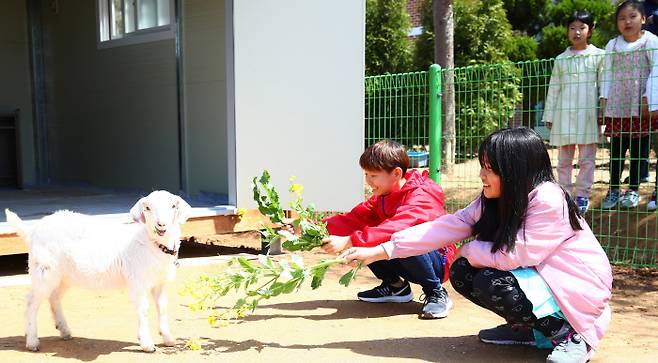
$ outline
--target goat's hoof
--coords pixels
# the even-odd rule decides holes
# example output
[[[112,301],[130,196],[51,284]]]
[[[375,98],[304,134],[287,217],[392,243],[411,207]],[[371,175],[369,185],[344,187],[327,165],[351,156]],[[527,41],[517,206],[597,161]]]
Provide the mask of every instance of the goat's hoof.
[[[66,341],[73,339],[72,335],[69,333],[65,333],[67,334],[61,334],[61,338]]]
[[[36,343],[30,344],[26,344],[26,348],[31,351],[34,352],[40,351],[39,350],[39,342],[37,341]]]
[[[155,345],[151,344],[149,345],[142,345],[141,347],[144,352],[151,353],[155,352],[156,348]]]
[[[175,346],[176,342],[176,339],[172,337],[170,333],[162,333],[161,331],[160,335],[161,335],[163,340],[163,344],[168,347],[172,347]]]

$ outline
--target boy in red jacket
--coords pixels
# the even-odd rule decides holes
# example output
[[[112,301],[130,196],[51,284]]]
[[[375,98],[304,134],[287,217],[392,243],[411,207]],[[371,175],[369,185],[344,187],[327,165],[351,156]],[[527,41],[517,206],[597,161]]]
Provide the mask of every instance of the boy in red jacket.
[[[349,213],[334,216],[327,219],[327,227],[330,234],[322,248],[328,253],[338,253],[352,246],[362,247],[378,245],[389,240],[393,233],[421,223],[433,220],[444,214],[444,195],[440,186],[428,178],[427,171],[422,174],[415,170],[408,171],[409,159],[403,145],[389,140],[383,140],[368,147],[361,156],[359,162],[365,174],[367,184],[372,188],[373,197],[353,208]],[[374,262],[368,266],[377,278],[383,280],[380,286],[357,294],[358,299],[369,302],[410,302],[413,296],[409,282],[417,283],[422,286],[425,297],[420,317],[429,319],[446,317],[452,305],[446,291],[440,284],[448,279],[449,265],[454,257],[455,246],[413,257]]]

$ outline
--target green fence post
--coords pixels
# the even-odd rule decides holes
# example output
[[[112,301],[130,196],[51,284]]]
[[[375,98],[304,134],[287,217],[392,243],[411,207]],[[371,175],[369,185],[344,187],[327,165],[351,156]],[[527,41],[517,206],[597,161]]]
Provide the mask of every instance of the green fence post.
[[[429,143],[430,147],[429,164],[429,177],[439,184],[441,180],[441,175],[440,171],[441,165],[442,145],[441,104],[441,66],[434,64],[429,67],[429,105],[430,109],[429,116]]]

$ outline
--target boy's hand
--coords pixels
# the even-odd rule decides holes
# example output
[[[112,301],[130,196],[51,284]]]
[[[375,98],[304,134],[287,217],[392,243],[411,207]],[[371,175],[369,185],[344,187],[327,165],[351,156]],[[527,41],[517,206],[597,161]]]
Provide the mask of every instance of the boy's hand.
[[[345,259],[347,263],[352,263],[356,261],[361,261],[367,265],[374,262],[382,260],[387,260],[388,256],[386,252],[383,247],[381,245],[373,247],[351,247],[340,256]]]
[[[322,240],[324,241],[321,247],[325,252],[331,254],[335,254],[339,253],[348,248],[352,246],[351,244],[351,240],[349,236],[338,236],[332,235]]]

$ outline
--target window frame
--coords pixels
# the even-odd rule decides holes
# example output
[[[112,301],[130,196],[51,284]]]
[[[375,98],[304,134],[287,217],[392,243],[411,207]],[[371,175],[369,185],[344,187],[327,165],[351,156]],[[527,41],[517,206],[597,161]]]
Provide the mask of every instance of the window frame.
[[[175,0],[166,0],[169,5],[169,14],[170,22],[166,25],[152,27],[144,29],[137,29],[132,32],[123,34],[122,38],[111,39],[111,32],[112,12],[110,7],[113,0],[98,0],[94,2],[96,6],[96,34],[97,48],[100,49],[145,43],[164,40],[174,39],[176,22],[175,15]],[[138,11],[135,11],[135,28],[137,25],[137,21]],[[122,0],[122,4],[126,1],[130,0]],[[125,13],[125,6],[122,7]]]

